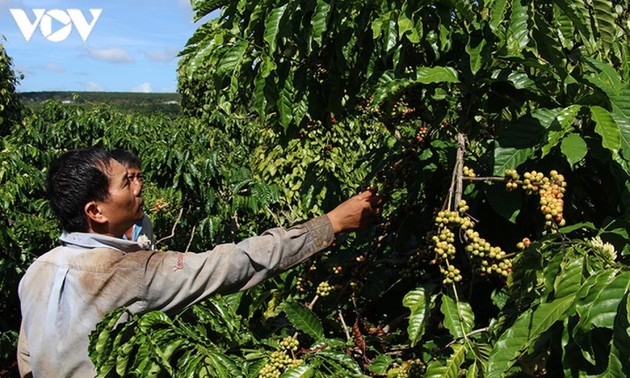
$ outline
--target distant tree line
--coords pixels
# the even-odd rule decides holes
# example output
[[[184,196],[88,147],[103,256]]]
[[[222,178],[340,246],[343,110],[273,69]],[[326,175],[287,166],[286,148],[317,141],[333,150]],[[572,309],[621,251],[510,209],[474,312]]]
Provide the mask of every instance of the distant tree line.
[[[176,116],[180,113],[180,95],[177,93],[148,93],[126,92],[82,92],[60,91],[46,91],[42,92],[24,92],[20,93],[23,101],[27,108],[37,111],[41,109],[43,103],[50,100],[61,102],[67,104],[75,104],[83,108],[90,108],[97,104],[100,105],[104,104],[109,105],[128,113],[143,114],[163,114],[171,117]]]

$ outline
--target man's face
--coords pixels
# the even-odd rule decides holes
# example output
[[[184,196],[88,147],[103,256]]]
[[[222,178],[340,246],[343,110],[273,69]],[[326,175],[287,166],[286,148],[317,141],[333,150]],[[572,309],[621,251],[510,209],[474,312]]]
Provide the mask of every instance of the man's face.
[[[110,163],[110,167],[104,171],[109,177],[109,198],[104,201],[99,201],[99,207],[104,216],[108,219],[109,230],[115,236],[120,236],[139,219],[144,216],[143,205],[143,200],[141,194],[142,184],[139,185],[129,179],[130,174],[126,168],[118,162],[112,159]]]
[[[135,166],[127,166],[127,176],[132,186],[135,186],[134,190],[139,190],[139,196],[142,197],[143,175],[142,171],[139,167]],[[142,214],[137,220],[141,220],[144,215],[143,211]]]

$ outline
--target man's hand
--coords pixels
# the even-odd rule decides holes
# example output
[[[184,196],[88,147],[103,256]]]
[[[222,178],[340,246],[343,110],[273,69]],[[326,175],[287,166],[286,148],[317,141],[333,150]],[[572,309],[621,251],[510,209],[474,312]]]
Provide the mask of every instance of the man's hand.
[[[375,189],[371,188],[363,192],[348,199],[326,214],[331,222],[335,234],[342,232],[355,230],[366,226],[376,215],[380,214],[381,209],[382,199],[375,193]]]

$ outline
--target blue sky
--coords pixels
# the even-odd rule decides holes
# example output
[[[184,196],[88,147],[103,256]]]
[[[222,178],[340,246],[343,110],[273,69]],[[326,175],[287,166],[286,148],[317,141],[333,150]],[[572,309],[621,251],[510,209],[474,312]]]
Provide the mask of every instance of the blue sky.
[[[39,91],[106,91],[129,92],[175,92],[177,88],[177,54],[201,23],[193,23],[193,14],[189,0],[0,0],[0,34],[6,39],[1,41],[13,61],[13,68],[25,75],[18,88],[20,92]],[[85,42],[81,37],[74,21],[78,16],[71,20],[69,24],[59,20],[70,15],[69,9],[78,9],[82,18],[89,24],[95,19],[89,9],[102,9]],[[28,17],[29,27],[35,27],[30,40],[26,40],[11,9],[18,10]],[[42,9],[39,24],[34,9]],[[61,39],[55,43],[50,39]]]

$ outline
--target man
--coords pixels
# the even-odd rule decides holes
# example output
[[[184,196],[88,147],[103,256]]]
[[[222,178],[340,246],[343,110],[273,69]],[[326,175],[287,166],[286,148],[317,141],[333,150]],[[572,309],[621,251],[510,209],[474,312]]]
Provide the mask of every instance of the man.
[[[123,149],[117,149],[112,151],[111,150],[112,157],[121,164],[127,171],[130,182],[134,185],[138,186],[141,193],[144,181],[144,177],[141,166],[141,161],[139,157],[131,151]],[[124,239],[141,242],[142,238],[143,234],[146,241],[152,250],[155,243],[153,236],[153,231],[152,224],[149,217],[144,213],[143,216],[135,222],[132,226],[123,236]]]
[[[49,170],[47,188],[52,210],[61,221],[64,231],[60,239],[63,244],[38,258],[28,269],[19,285],[22,319],[18,350],[18,363],[21,376],[50,377],[92,377],[96,372],[87,354],[88,336],[105,314],[121,306],[127,306],[132,313],[141,313],[153,310],[179,311],[215,293],[228,293],[247,289],[273,275],[290,268],[329,246],[336,233],[358,229],[367,223],[371,216],[379,212],[380,200],[372,191],[366,191],[347,200],[328,213],[289,229],[275,228],[236,244],[225,244],[203,253],[157,252],[144,250],[135,242],[122,239],[123,235],[143,213],[143,203],[139,187],[131,184],[127,170],[107,152],[96,147],[70,151],[53,162]]]

